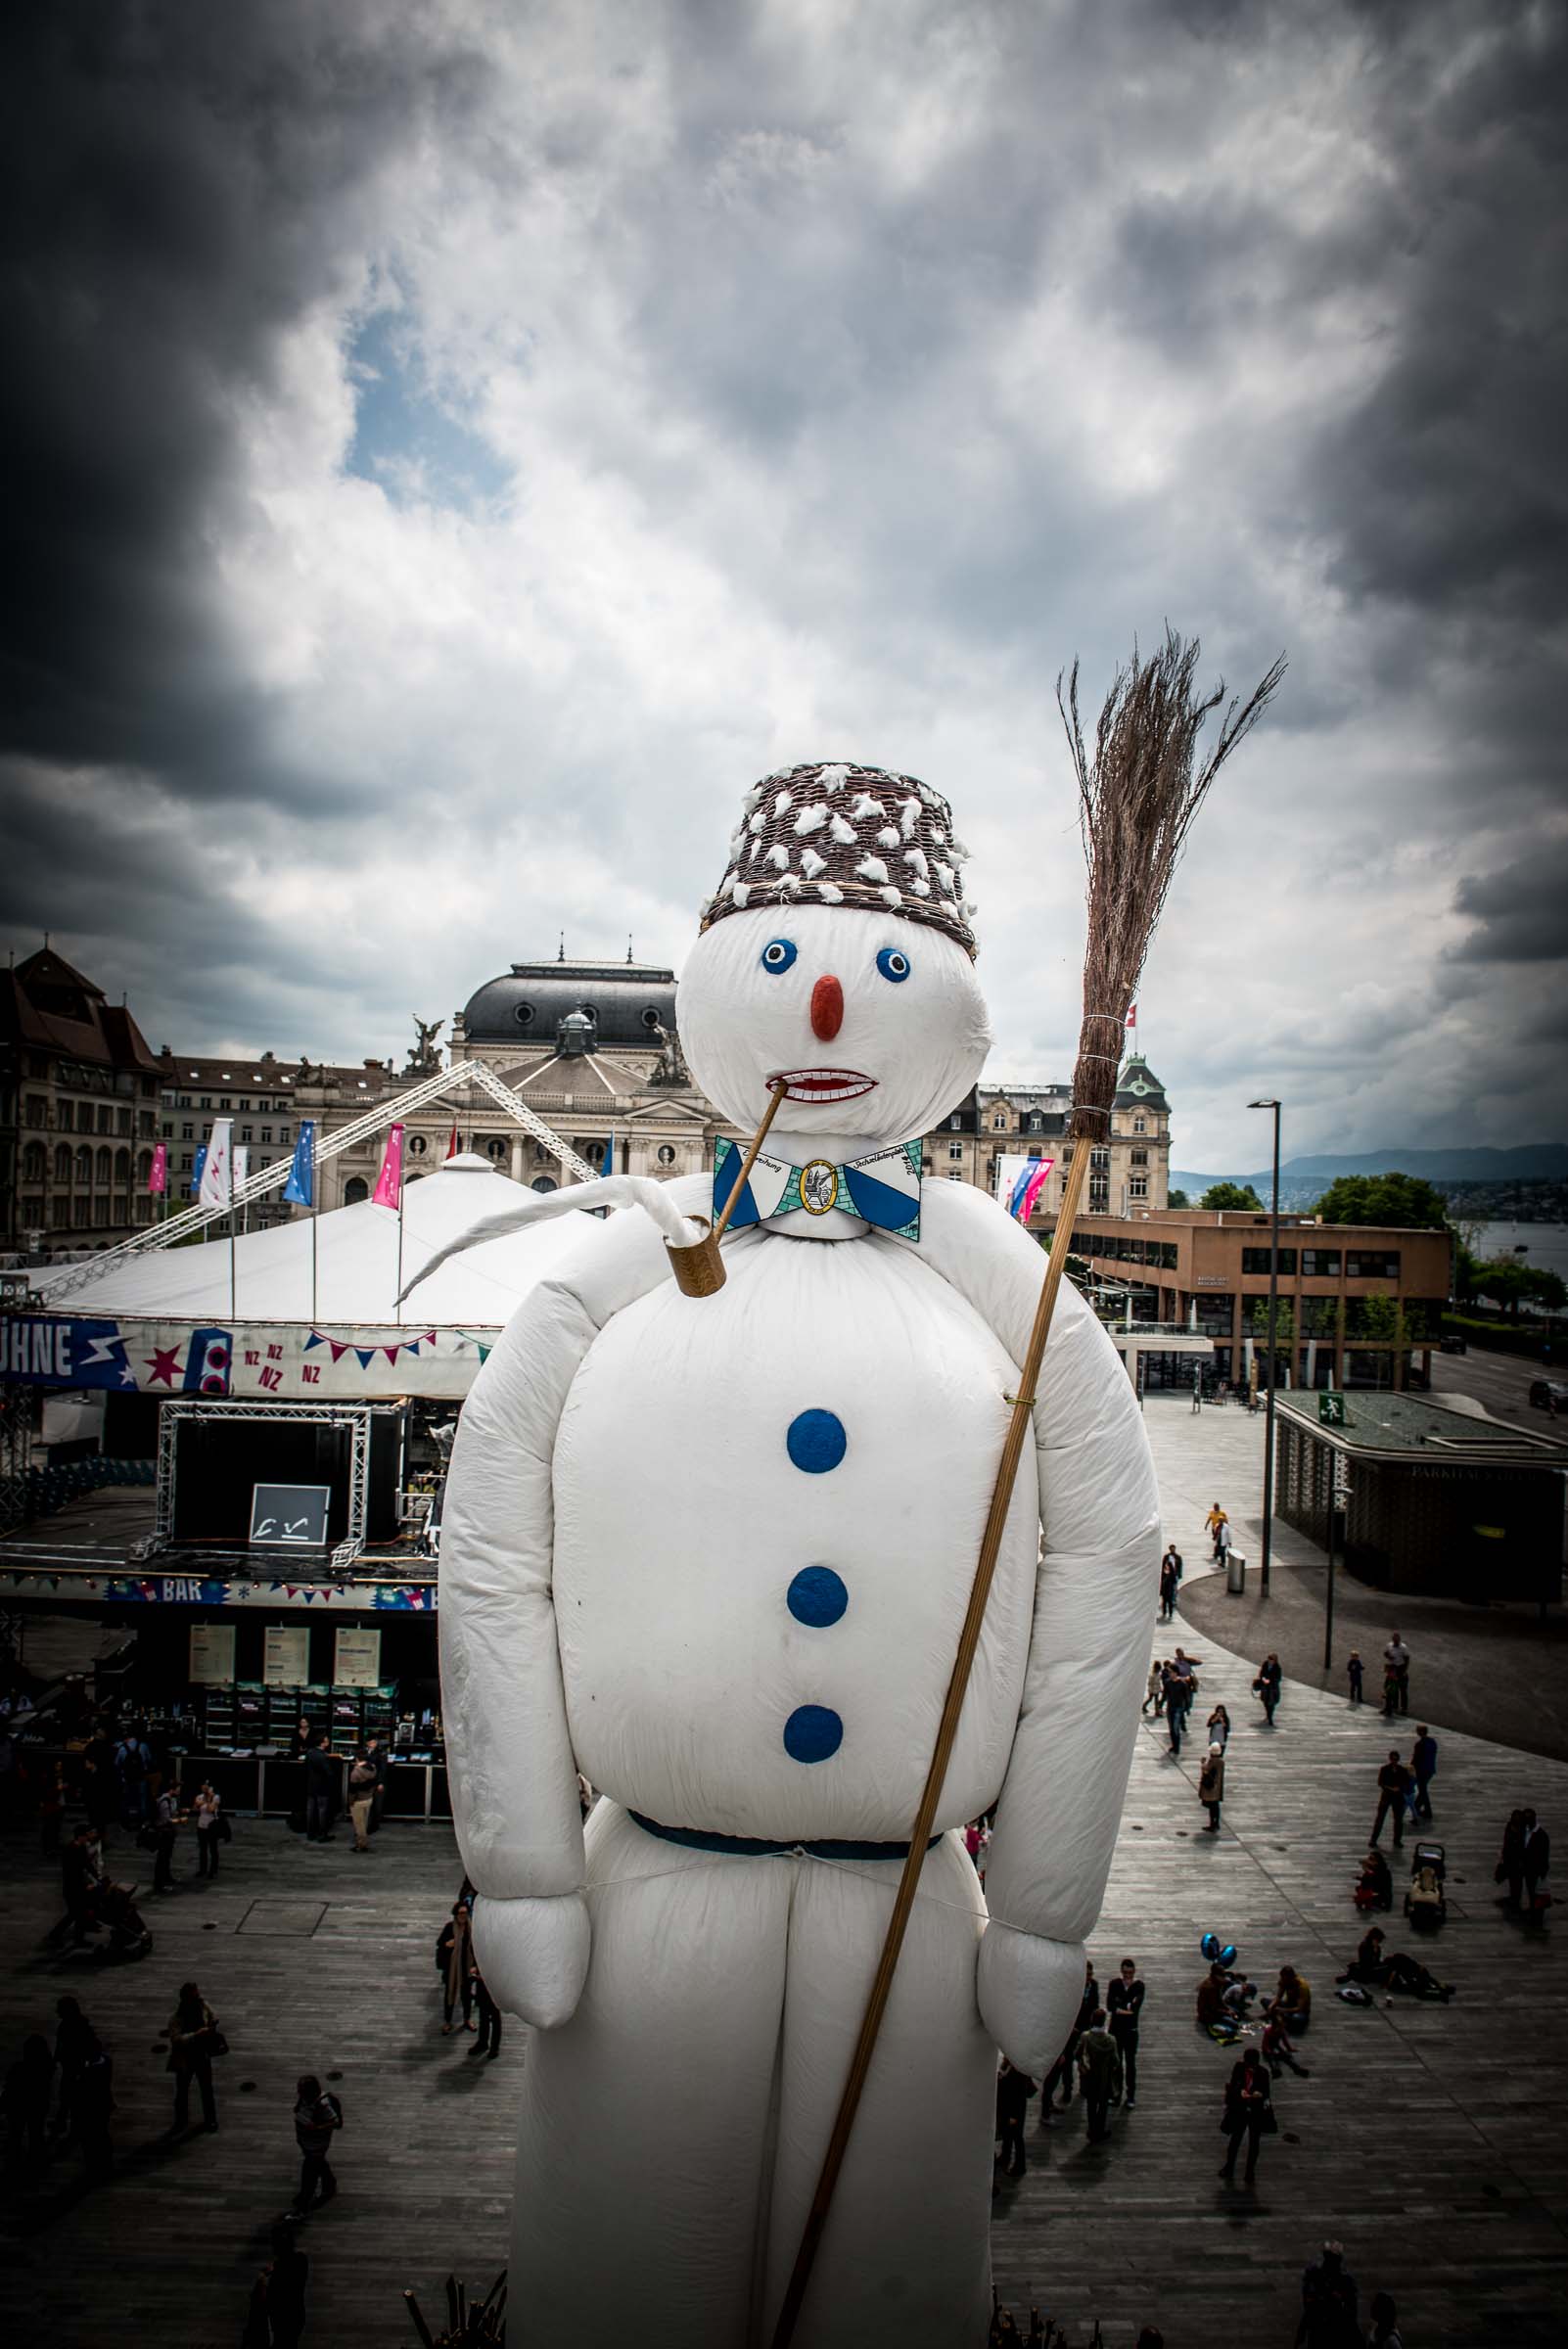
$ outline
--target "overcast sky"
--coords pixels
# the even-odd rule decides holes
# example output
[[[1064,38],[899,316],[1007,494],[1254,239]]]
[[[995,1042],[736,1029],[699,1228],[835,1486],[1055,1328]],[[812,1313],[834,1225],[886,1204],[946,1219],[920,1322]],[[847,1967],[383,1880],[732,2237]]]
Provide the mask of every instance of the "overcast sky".
[[[1203,639],[1203,674],[1246,691],[1281,649],[1291,665],[1273,712],[1224,773],[1192,843],[1140,992],[1143,1045],[1176,1100],[1176,1163],[1209,1169],[1260,1163],[1259,1089],[1285,1096],[1290,1152],[1563,1136],[1568,825],[1562,783],[1568,19],[1552,4],[1117,5],[984,0],[270,0],[261,8],[24,1],[6,15],[11,123],[0,147],[0,446],[5,449],[0,940],[26,953],[43,932],[135,1012],[155,1048],[402,1058],[410,1012],[447,1015],[495,970],[556,948],[682,962],[747,782],[781,762],[840,757],[907,768],[947,793],[968,845],[998,1075],[1042,1081],[1071,1073],[1082,951],[1082,865],[1053,681],[1076,654],[1091,706],[1132,645],[1171,623]]]

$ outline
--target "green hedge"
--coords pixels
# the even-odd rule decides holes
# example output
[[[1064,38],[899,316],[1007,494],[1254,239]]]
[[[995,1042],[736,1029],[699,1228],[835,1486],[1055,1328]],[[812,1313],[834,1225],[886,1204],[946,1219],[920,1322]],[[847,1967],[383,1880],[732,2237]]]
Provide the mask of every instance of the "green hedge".
[[[1551,1339],[1554,1359],[1568,1360],[1568,1331],[1559,1323],[1521,1324],[1500,1320],[1446,1312],[1442,1320],[1443,1333],[1459,1335],[1472,1344],[1501,1353],[1540,1361],[1544,1340]]]

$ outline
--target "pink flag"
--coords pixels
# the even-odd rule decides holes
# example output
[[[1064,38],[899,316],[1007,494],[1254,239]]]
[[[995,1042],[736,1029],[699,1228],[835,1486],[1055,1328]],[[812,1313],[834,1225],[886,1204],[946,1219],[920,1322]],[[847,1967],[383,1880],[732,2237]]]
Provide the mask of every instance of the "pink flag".
[[[149,1194],[164,1194],[167,1189],[167,1152],[165,1143],[161,1142],[156,1145],[153,1155],[148,1186]]]
[[[390,1129],[384,1157],[373,1196],[373,1202],[395,1211],[399,1208],[402,1176],[402,1150],[404,1131],[404,1124],[394,1123]]]
[[[1031,1173],[1018,1213],[1018,1219],[1026,1224],[1044,1189],[1054,1164],[1053,1159],[1045,1158],[1039,1162],[1038,1167]]]

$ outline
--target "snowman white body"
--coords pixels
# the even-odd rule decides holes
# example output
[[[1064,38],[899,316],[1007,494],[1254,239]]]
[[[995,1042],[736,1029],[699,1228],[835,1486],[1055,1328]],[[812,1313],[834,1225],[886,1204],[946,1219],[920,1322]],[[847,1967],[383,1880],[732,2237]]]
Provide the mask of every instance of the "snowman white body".
[[[538,2338],[739,2349],[767,2340],[823,2153],[940,1716],[1043,1260],[1034,1242],[969,1186],[924,1183],[918,1239],[802,1210],[725,1240],[726,1286],[710,1299],[680,1295],[652,1223],[621,1214],[523,1306],[466,1405],[447,1497],[441,1590],[443,1690],[459,1838],[480,1896],[476,1944],[492,1991],[537,2025],[524,2070],[511,2304]],[[940,2349],[984,2339],[995,2048],[1038,2074],[1066,2041],[1115,1835],[1143,1678],[1159,1538],[1153,1481],[1134,1401],[1109,1340],[1065,1288],[973,1674],[907,1944],[797,2338],[815,2349],[889,2335]],[[703,938],[682,984],[681,1036],[698,1080],[739,1125],[760,1116],[771,1072],[831,1064],[876,1073],[875,1089],[851,1103],[787,1102],[769,1145],[792,1162],[840,1161],[922,1131],[972,1083],[989,1039],[966,956],[947,939],[897,919],[824,907],[729,915]],[[986,1906],[955,1829],[1000,1796]],[[812,1038],[813,981],[831,972],[844,997],[829,1052]],[[888,990],[874,957],[901,938],[908,984]],[[576,1772],[603,1795],[581,1838]],[[787,931],[792,967],[770,972],[760,951]],[[688,1214],[709,1204],[692,1182],[673,1187]]]

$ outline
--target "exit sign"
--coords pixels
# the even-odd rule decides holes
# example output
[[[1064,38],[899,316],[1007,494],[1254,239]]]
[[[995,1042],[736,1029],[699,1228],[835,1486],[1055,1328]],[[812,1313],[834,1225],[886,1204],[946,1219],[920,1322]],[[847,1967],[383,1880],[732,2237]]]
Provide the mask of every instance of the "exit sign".
[[[1346,1425],[1346,1410],[1344,1394],[1337,1392],[1321,1392],[1318,1396],[1318,1416],[1320,1425],[1341,1426]]]

